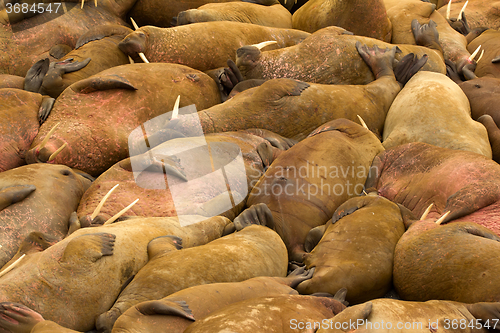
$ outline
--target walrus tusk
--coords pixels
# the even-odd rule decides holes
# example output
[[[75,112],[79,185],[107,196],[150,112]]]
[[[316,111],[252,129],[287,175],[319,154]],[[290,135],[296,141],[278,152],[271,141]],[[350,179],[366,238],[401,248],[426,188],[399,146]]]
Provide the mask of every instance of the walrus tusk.
[[[450,20],[451,6],[451,4],[452,0],[449,0],[447,7],[446,15],[446,19],[449,20]]]
[[[82,0],[81,5],[81,9],[83,9],[84,4],[84,0]]]
[[[55,159],[60,152],[67,146],[67,143],[64,143],[62,146],[53,153],[52,153],[47,161],[48,162],[50,162]]]
[[[19,258],[16,261],[10,265],[4,270],[0,272],[0,277],[1,277],[6,274],[10,271],[16,266],[17,266],[20,261],[24,258],[26,254],[24,254]]]
[[[128,56],[130,64],[134,64],[134,63],[133,59],[129,56]]]
[[[105,202],[111,194],[116,188],[120,184],[116,184],[101,200],[98,205],[94,211],[91,216],[91,220],[93,220],[99,213],[103,206]]]
[[[427,216],[433,206],[433,204],[432,202],[424,212],[421,217],[420,220],[424,220]]]
[[[97,0],[94,0],[95,7],[97,7]]]
[[[121,216],[133,206],[140,200],[138,199],[136,199],[136,200],[126,207],[112,217],[106,221],[103,225],[107,225],[112,223],[113,222]]]
[[[458,20],[462,20],[463,16],[463,14],[468,3],[468,0],[465,3],[458,16]]]
[[[269,45],[275,44],[278,42],[276,41],[264,41],[266,42],[262,42],[257,44],[250,45],[253,46],[254,46],[258,48],[259,50]]]
[[[440,225],[443,221],[450,213],[450,211],[447,211],[444,215],[439,218],[435,223],[439,225]]]
[[[139,27],[135,21],[131,16],[130,19],[135,30],[139,29]]]
[[[472,62],[479,51],[481,47],[481,45],[479,45],[479,47],[473,52],[469,58],[468,57],[469,62]]]
[[[140,57],[145,63],[149,63],[149,62],[144,54],[145,53],[139,52],[141,53],[138,53]]]
[[[369,129],[364,121],[361,116],[357,115],[358,118],[361,124],[365,129],[369,130]]]
[[[172,115],[171,119],[177,119],[178,117],[179,108],[180,100],[180,96],[179,94],[176,100],[173,108]]]
[[[47,134],[45,138],[42,141],[39,146],[38,150],[42,149],[48,141],[50,138],[50,137],[54,132],[57,127],[60,123],[57,123]]]
[[[480,61],[484,54],[484,48],[481,52],[480,56],[476,62],[477,63]]]

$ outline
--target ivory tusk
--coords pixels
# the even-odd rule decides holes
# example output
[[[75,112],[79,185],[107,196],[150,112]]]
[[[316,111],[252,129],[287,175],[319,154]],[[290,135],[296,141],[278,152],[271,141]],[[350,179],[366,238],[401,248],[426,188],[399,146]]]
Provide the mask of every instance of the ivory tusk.
[[[424,212],[421,217],[420,220],[424,220],[427,216],[433,206],[433,204],[432,202]]]
[[[134,63],[133,59],[129,56],[128,56],[130,64],[134,64]]]
[[[91,216],[91,220],[93,220],[99,213],[103,206],[105,202],[111,194],[116,188],[120,184],[116,184],[101,200],[100,202],[94,211]]]
[[[484,54],[484,48],[481,52],[480,56],[476,62],[477,63],[480,61]]]
[[[136,199],[136,200],[116,214],[105,222],[103,225],[107,225],[112,223],[113,222],[121,216],[133,206],[140,200],[138,199]]]
[[[0,277],[1,277],[6,274],[18,265],[19,262],[24,258],[26,254],[24,254],[19,258],[17,260],[2,271],[0,273]]]
[[[469,58],[468,57],[469,62],[472,62],[473,61],[475,57],[478,53],[481,47],[481,45],[479,45],[479,47],[473,52]]]
[[[62,146],[53,153],[52,153],[47,161],[48,162],[50,162],[55,159],[60,152],[67,146],[67,143],[64,143]]]
[[[369,130],[369,129],[364,121],[361,116],[357,115],[358,118],[361,124],[365,129]]]
[[[84,0],[82,0],[81,5],[81,9],[83,9],[84,4]]]
[[[435,223],[439,225],[440,225],[443,221],[450,213],[450,211],[447,211],[444,215],[439,218]]]
[[[258,48],[259,50],[269,45],[275,44],[278,42],[276,41],[264,41],[266,42],[262,42],[257,44],[250,45],[253,46],[254,46]]]
[[[143,54],[145,53],[140,52],[139,55],[142,60],[146,63],[150,63],[149,62],[145,55]]]
[[[43,148],[50,138],[50,137],[54,132],[57,127],[60,123],[57,123],[47,134],[46,136],[40,144],[39,146],[39,150]]]
[[[139,27],[135,21],[131,16],[130,19],[135,30],[139,29]]]
[[[178,118],[179,107],[180,101],[180,95],[179,95],[176,100],[173,108],[172,115],[171,119],[175,119]]]
[[[452,0],[449,0],[447,7],[446,15],[446,19],[449,20],[450,20],[451,10],[451,4]]]
[[[463,18],[463,14],[468,3],[468,0],[465,3],[458,16],[458,20],[462,20]]]

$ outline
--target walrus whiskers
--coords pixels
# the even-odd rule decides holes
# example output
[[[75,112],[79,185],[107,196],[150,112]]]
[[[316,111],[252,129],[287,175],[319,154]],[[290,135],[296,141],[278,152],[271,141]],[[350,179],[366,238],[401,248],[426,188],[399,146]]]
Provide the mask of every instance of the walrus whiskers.
[[[138,54],[142,60],[146,63],[150,63],[149,62],[144,54],[145,53],[139,52]],[[131,16],[130,19],[135,30],[139,29],[139,27],[135,21]]]
[[[67,143],[64,143],[64,144],[53,153],[52,153],[47,161],[48,162],[50,162],[55,159],[60,152],[67,146]]]
[[[468,0],[465,3],[458,16],[458,20],[462,20],[463,18],[463,14],[468,3]]]
[[[369,129],[364,121],[361,116],[357,115],[358,118],[361,124],[365,129],[369,130]]]
[[[439,225],[443,222],[446,217],[450,214],[450,211],[447,211],[444,215],[439,218],[435,223]]]
[[[39,148],[39,150],[43,148],[50,138],[50,137],[54,132],[57,127],[60,123],[55,124],[53,127],[47,134],[40,144],[38,150]]]
[[[259,50],[269,45],[275,44],[278,42],[276,41],[264,41],[266,42],[262,42],[257,44],[253,44],[250,46],[254,46],[258,48]]]
[[[449,20],[450,20],[451,6],[451,4],[452,0],[449,0],[447,7],[446,15],[446,19]]]
[[[481,47],[481,45],[479,45],[479,47],[473,52],[469,58],[468,57],[469,62],[472,62],[479,51]]]
[[[1,277],[6,274],[18,265],[19,262],[24,258],[26,254],[24,254],[13,263],[7,267],[7,268],[0,272],[0,277]]]
[[[179,94],[176,100],[173,108],[172,115],[171,119],[177,119],[178,117],[179,108],[180,100],[180,96]]]
[[[420,220],[424,220],[427,216],[433,206],[433,204],[432,202],[424,212],[420,218]]]
[[[93,220],[99,213],[103,206],[105,202],[111,194],[119,185],[120,184],[116,184],[101,200],[98,205],[94,211],[91,216],[91,220]]]
[[[138,199],[136,199],[136,200],[126,207],[112,217],[106,221],[103,225],[107,225],[112,223],[121,216],[133,206],[140,200]]]

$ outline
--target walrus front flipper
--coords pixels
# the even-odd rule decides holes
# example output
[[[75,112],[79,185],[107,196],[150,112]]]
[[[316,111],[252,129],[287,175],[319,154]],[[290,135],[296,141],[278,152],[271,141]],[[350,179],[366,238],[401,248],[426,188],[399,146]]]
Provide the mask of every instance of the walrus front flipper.
[[[267,226],[273,230],[275,226],[273,217],[271,212],[267,205],[263,203],[252,205],[235,218],[233,222],[235,227],[239,231],[253,224]]]
[[[477,121],[483,124],[487,130],[488,136],[489,141],[492,149],[492,157],[495,162],[500,163],[500,130],[495,122],[491,116],[486,114],[478,118]]]
[[[114,244],[116,236],[114,234],[106,233],[96,233],[94,234],[89,234],[80,236],[73,239],[68,243],[65,249],[60,262],[70,264],[83,263],[86,258],[90,262],[95,262],[105,256],[109,256],[113,254]]]
[[[412,31],[415,38],[416,44],[422,46],[437,50],[443,55],[443,50],[441,45],[439,41],[439,34],[436,28],[437,24],[431,19],[428,24],[421,25],[415,18],[411,23]]]
[[[154,257],[161,254],[168,252],[182,249],[182,238],[172,235],[168,235],[166,236],[162,236],[155,238],[149,242],[147,248],[148,256],[150,260]]]
[[[178,316],[190,320],[195,321],[194,317],[191,310],[188,305],[185,301],[146,301],[148,302],[143,302],[137,305],[136,308],[141,314],[146,315],[165,315]]]
[[[321,239],[326,231],[326,225],[322,225],[311,229],[308,233],[305,240],[304,244],[304,248],[307,253],[309,253],[314,249]]]
[[[262,79],[248,79],[250,80],[245,80],[240,82],[234,86],[234,87],[230,92],[228,96],[228,99],[233,97],[237,94],[249,89],[260,86],[261,85],[268,80]]]
[[[487,322],[492,323],[498,322],[500,318],[500,302],[479,302],[481,303],[468,304],[464,304],[467,309],[476,319],[480,319],[483,324]]]
[[[316,267],[312,267],[312,268],[308,270],[305,266],[302,266],[297,268],[288,274],[286,278],[289,282],[289,284],[288,284],[291,288],[295,288],[302,282],[311,279],[314,273]]]
[[[77,82],[70,86],[72,90],[78,93],[86,94],[91,93],[95,91],[99,91],[112,89],[116,89],[137,90],[128,80],[124,78],[117,75],[107,77],[91,77]]]
[[[38,93],[43,81],[45,76],[49,69],[50,63],[49,58],[44,59],[40,60],[33,65],[28,71],[25,78],[24,86],[24,90],[32,92]]]
[[[29,308],[23,305],[18,303],[6,302],[2,302],[0,305],[0,328],[10,332],[31,332],[32,328],[38,323],[45,320],[40,314]]]
[[[15,186],[11,186],[4,188],[0,190],[0,211],[13,204],[21,201],[24,199],[34,191],[37,189],[34,185],[17,185]]]
[[[415,55],[413,53],[409,53],[398,62],[394,69],[394,73],[397,81],[404,86],[408,82],[412,76],[416,73],[424,66],[428,59],[428,57],[425,53],[420,59]]]
[[[447,21],[453,29],[465,36],[467,36],[471,31],[471,29],[468,23],[466,18],[465,13],[462,12],[462,18],[451,18]]]
[[[40,107],[39,109],[38,116],[39,124],[42,125],[45,121],[49,115],[55,102],[55,99],[51,97],[46,97],[44,96]]]
[[[370,67],[376,79],[387,75],[391,76],[394,74],[393,69],[393,64],[395,57],[395,55],[398,49],[397,47],[382,49],[375,45],[372,48],[362,44],[358,41],[355,45],[358,52],[367,65]]]
[[[56,59],[60,59],[73,50],[69,45],[63,44],[56,44],[58,45],[54,45],[49,51],[49,55],[54,58]]]

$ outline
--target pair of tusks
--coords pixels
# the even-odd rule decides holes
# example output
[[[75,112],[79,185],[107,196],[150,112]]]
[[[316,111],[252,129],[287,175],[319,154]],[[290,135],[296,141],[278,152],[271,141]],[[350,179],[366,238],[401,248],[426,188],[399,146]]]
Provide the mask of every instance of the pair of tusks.
[[[424,220],[427,216],[433,206],[433,204],[432,202],[424,212],[421,217],[420,220]],[[450,213],[450,211],[448,211],[437,220],[434,222],[438,225],[440,225],[444,220]]]
[[[91,216],[91,220],[92,220],[98,215],[104,204],[111,194],[119,185],[120,184],[116,184],[101,200]],[[140,200],[136,198],[136,200],[116,214],[105,222],[103,225],[107,225],[112,223],[120,217],[131,208]]]
[[[452,0],[451,0],[448,2],[446,14],[446,19],[449,20],[450,20],[451,10],[451,4]],[[467,5],[468,5],[468,0],[467,0],[464,5],[459,14],[457,20],[462,20],[463,18],[463,14]]]
[[[149,62],[145,55],[143,54],[145,53],[139,52],[138,54],[142,60],[146,63],[150,63]],[[138,30],[139,28],[139,27],[132,17],[130,17],[130,19],[135,30]]]
[[[51,136],[55,131],[57,127],[60,123],[55,124],[52,128],[47,134],[40,144],[38,150],[39,151],[43,148],[50,138]],[[64,144],[53,153],[52,153],[47,161],[48,162],[50,162],[55,159],[58,154],[67,146],[67,143],[64,143]]]
[[[82,0],[81,5],[81,9],[83,9],[84,4],[85,0]],[[97,7],[97,0],[94,0],[95,7]]]
[[[469,58],[468,57],[469,62],[472,62],[477,54],[481,48],[481,45],[479,45],[477,49],[473,52]],[[484,54],[484,49],[483,49],[480,56],[476,62],[477,64],[480,61]]]

